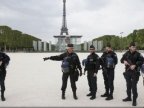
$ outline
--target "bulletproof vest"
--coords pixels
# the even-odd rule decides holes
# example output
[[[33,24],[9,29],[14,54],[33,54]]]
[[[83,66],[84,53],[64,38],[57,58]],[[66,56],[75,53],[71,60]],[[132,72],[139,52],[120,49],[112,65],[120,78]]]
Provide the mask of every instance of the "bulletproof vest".
[[[62,72],[65,73],[69,73],[74,67],[74,63],[76,60],[76,54],[71,54],[73,55],[67,56],[65,57],[62,62],[61,69],[62,67]]]
[[[106,57],[106,67],[109,68],[114,68],[115,66],[114,59],[111,54],[108,54]]]
[[[139,56],[137,52],[136,52],[133,54],[132,54],[129,52],[128,51],[126,58],[129,64],[135,64],[137,60],[138,55]]]
[[[90,55],[87,59],[86,63],[85,64],[85,65],[88,71],[89,70],[94,70],[96,68],[96,64],[97,60],[96,56],[94,56]]]

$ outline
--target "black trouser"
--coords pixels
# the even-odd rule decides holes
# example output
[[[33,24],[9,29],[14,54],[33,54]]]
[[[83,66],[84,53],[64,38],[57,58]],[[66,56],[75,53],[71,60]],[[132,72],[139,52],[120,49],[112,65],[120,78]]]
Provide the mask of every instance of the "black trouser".
[[[113,95],[114,87],[114,68],[104,68],[103,70],[103,74],[105,89],[107,94]]]
[[[108,76],[105,70],[103,70],[103,76],[105,88],[107,95],[109,92],[109,87],[108,80]]]
[[[61,89],[64,93],[67,87],[67,83],[69,75],[70,77],[71,87],[73,92],[76,92],[77,87],[76,89],[76,82],[75,84],[76,81],[75,80],[74,73],[63,73],[62,80],[62,88]]]
[[[5,90],[5,82],[3,81],[5,81],[6,73],[6,72],[0,70],[0,80],[1,92],[4,92]]]
[[[94,72],[92,71],[88,71],[87,77],[88,81],[89,89],[93,96],[95,96],[97,91],[97,77],[95,76],[94,78]]]
[[[139,80],[140,73],[135,71],[128,71],[124,73],[124,76],[126,80],[127,92],[128,97],[131,98],[131,89],[133,94],[133,98],[135,101],[138,96],[137,89],[137,84]]]

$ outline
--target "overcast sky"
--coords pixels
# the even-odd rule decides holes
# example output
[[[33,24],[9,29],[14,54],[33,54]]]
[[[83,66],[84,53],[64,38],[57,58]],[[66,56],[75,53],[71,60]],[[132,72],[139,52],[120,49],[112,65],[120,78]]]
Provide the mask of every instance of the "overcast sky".
[[[140,29],[144,28],[144,0],[67,0],[67,25],[69,30],[69,34],[78,35],[83,35],[82,41],[88,40],[92,40],[94,38],[104,35],[111,34],[116,35],[120,35],[120,31],[125,33],[122,35],[126,35],[130,33],[135,29]],[[7,25],[13,28],[14,29],[22,31],[24,33],[30,34],[39,38],[43,40],[44,41],[53,41],[54,43],[53,35],[59,35],[62,23],[62,12],[63,0],[0,0],[0,25]]]

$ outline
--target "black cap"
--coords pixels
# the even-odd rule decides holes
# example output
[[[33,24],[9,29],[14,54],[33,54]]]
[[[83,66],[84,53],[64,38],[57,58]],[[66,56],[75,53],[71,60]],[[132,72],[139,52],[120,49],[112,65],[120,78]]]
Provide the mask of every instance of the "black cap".
[[[90,49],[94,49],[96,48],[92,45],[91,44]]]
[[[67,47],[73,47],[73,44],[67,44]]]
[[[131,42],[129,45],[129,47],[134,46],[136,46],[135,42]]]

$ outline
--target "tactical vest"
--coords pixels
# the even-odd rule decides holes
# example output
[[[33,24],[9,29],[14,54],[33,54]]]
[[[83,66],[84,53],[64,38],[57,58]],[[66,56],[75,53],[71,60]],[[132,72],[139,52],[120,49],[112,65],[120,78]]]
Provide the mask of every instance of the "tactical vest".
[[[106,58],[106,67],[109,68],[114,68],[115,67],[114,58],[113,59],[112,55],[108,54]]]
[[[76,54],[72,54],[71,56],[67,56],[63,59],[61,67],[63,73],[68,73],[72,70],[74,70],[75,66],[74,68],[74,63],[76,60]]]
[[[97,58],[93,56],[89,56],[87,59],[85,66],[86,66],[87,70],[94,70],[96,67]]]
[[[131,65],[136,64],[136,63],[138,56],[140,56],[138,52],[135,52],[133,55],[129,52],[127,52],[126,57],[126,61]],[[135,70],[138,72],[140,72],[140,70],[141,66],[136,66]],[[126,68],[127,69],[130,67],[127,65]]]

